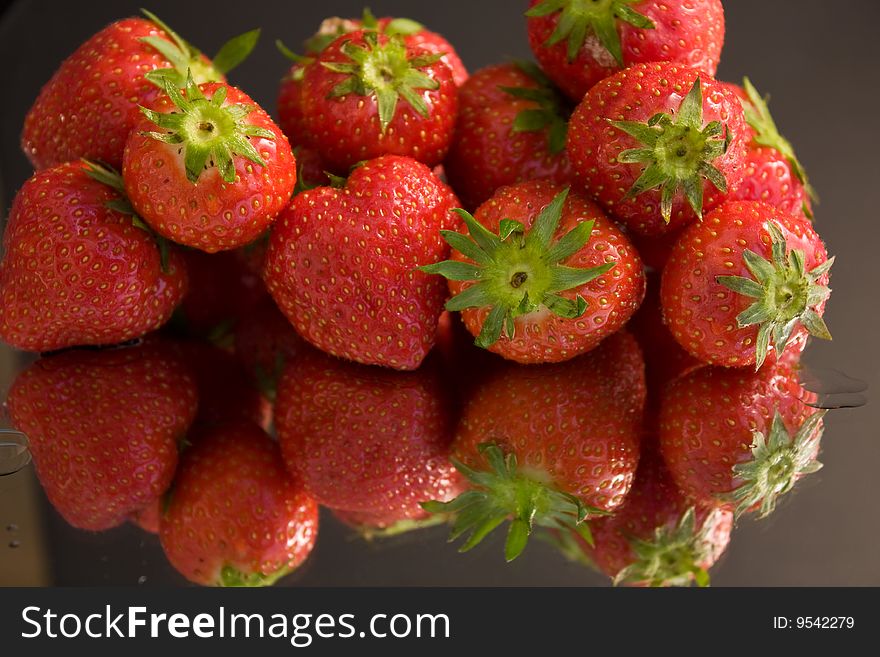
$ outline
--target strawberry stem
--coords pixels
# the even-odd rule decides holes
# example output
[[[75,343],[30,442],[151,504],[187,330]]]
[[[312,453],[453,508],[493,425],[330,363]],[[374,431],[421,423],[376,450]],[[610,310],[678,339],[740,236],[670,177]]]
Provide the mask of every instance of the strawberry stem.
[[[601,510],[586,506],[576,496],[557,490],[519,470],[514,453],[505,454],[499,446],[493,443],[482,443],[479,449],[490,469],[486,471],[475,470],[454,459],[453,463],[473,487],[450,502],[431,501],[423,503],[422,507],[431,513],[448,514],[454,518],[449,540],[453,541],[465,534],[470,534],[459,550],[465,552],[476,546],[491,532],[506,521],[510,520],[505,548],[505,559],[510,562],[521,554],[535,525],[554,529],[575,531],[592,545],[592,536],[585,521],[589,515],[604,514]]]
[[[555,29],[546,42],[546,47],[551,47],[563,41],[567,42],[567,55],[569,62],[575,61],[589,35],[595,36],[606,50],[612,55],[619,66],[625,66],[618,27],[618,21],[626,23],[641,29],[655,29],[655,23],[629,6],[641,2],[641,0],[544,0],[525,12],[527,17],[542,17],[561,12]]]
[[[500,221],[499,234],[493,234],[465,210],[455,209],[469,230],[470,238],[455,231],[441,231],[444,238],[451,246],[473,262],[450,260],[418,268],[423,272],[440,275],[450,280],[477,282],[447,302],[446,310],[459,311],[469,308],[489,307],[490,311],[475,342],[477,346],[488,348],[505,334],[511,339],[515,336],[515,318],[547,309],[562,318],[573,319],[583,316],[588,306],[580,294],[573,299],[560,296],[562,292],[580,287],[612,269],[614,262],[591,268],[568,267],[560,263],[581,250],[589,240],[594,224],[593,220],[580,223],[565,235],[553,242],[569,190],[567,189],[557,195],[543,210],[527,233],[520,222],[508,219]]]
[[[743,260],[755,279],[736,276],[717,276],[716,282],[741,295],[754,298],[755,302],[737,316],[737,322],[740,328],[756,324],[759,328],[756,344],[756,370],[764,363],[771,341],[778,356],[782,355],[796,325],[800,323],[815,337],[830,340],[831,336],[826,324],[817,311],[817,307],[829,297],[831,290],[817,281],[831,269],[834,258],[829,259],[809,272],[805,271],[805,253],[801,250],[788,250],[785,237],[780,227],[774,222],[768,222],[765,227],[772,240],[772,262],[747,248],[743,251]]]
[[[805,420],[794,436],[789,433],[778,410],[774,415],[768,436],[757,430],[753,432],[752,460],[733,466],[733,471],[743,483],[729,495],[730,501],[737,503],[736,516],[740,516],[758,505],[760,518],[764,518],[774,510],[779,497],[790,491],[800,477],[818,471],[823,465],[816,459],[817,443],[821,438],[823,430],[822,420],[826,411],[818,411]]]
[[[216,166],[225,182],[233,183],[236,177],[233,157],[237,155],[261,166],[265,166],[265,162],[250,141],[251,136],[275,140],[275,135],[269,130],[248,123],[244,120],[254,107],[242,104],[225,104],[228,87],[220,87],[215,90],[211,99],[206,99],[190,74],[183,92],[168,80],[164,81],[165,90],[177,110],[166,113],[160,113],[144,107],[140,108],[143,114],[164,131],[144,133],[149,137],[170,144],[182,144],[187,178],[195,184],[204,170]]]

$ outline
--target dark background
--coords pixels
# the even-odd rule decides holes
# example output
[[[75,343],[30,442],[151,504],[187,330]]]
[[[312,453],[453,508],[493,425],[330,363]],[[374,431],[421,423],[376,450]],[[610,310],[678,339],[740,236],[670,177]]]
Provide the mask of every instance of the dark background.
[[[836,341],[812,346],[805,360],[814,367],[839,369],[880,389],[880,362],[875,327],[879,324],[877,241],[878,234],[877,187],[880,180],[880,86],[879,3],[872,0],[726,0],[727,35],[719,77],[737,82],[747,73],[760,91],[772,93],[771,109],[783,132],[794,144],[821,196],[816,225],[838,260],[833,271],[833,294],[826,318]],[[880,510],[880,444],[877,440],[880,405],[862,408],[831,413],[828,418],[822,459],[826,468],[806,481],[767,522],[742,522],[723,562],[714,570],[714,585],[880,585]],[[348,531],[327,519],[317,549],[303,571],[286,581],[306,585],[588,585],[606,581],[561,559],[537,542],[513,565],[504,565],[498,541],[463,556],[445,544],[443,529],[374,546],[351,539]],[[7,11],[0,26],[0,182],[2,206],[31,172],[17,144],[24,114],[59,62],[83,41],[112,20],[136,13],[142,1],[76,2],[18,1]],[[152,0],[147,5],[187,39],[211,55],[227,37],[260,25],[265,31],[256,52],[229,77],[272,113],[279,79],[287,66],[272,44],[277,37],[296,49],[327,15],[359,16],[363,4],[352,0],[229,1],[191,2]],[[130,526],[102,534],[89,534],[68,528],[42,503],[43,513],[25,517],[8,510],[0,524],[42,525],[49,555],[49,580],[57,584],[136,583],[143,574],[146,585],[182,581],[164,561],[156,541]],[[404,15],[418,20],[449,38],[471,70],[508,58],[529,56],[522,13],[526,3],[512,0],[374,0],[369,4],[377,15]],[[14,483],[0,478],[0,496]],[[0,560],[15,556],[5,549],[0,539]]]

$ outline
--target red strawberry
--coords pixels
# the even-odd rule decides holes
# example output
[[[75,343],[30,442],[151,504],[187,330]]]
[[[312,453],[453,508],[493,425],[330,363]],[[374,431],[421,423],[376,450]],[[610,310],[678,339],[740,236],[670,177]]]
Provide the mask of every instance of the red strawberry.
[[[163,495],[152,500],[144,507],[129,514],[128,520],[146,532],[157,535],[159,532],[160,521],[167,498]]]
[[[530,0],[530,9],[526,12],[530,45],[541,67],[573,100],[580,101],[590,88],[603,79],[633,64],[667,61],[695,68],[714,76],[724,41],[725,23],[721,0],[687,0],[679,3],[660,0],[618,0],[585,2],[581,0]]]
[[[809,223],[760,202],[737,201],[724,204],[709,214],[702,223],[693,225],[682,234],[664,270],[662,285],[662,301],[664,320],[679,343],[694,356],[708,363],[735,367],[762,366],[772,345],[778,357],[788,348],[802,349],[807,333],[823,339],[831,338],[822,316],[830,291],[827,285],[833,258],[828,258],[824,245]]]
[[[459,209],[471,236],[449,232],[443,236],[456,249],[451,260],[423,267],[423,271],[448,277],[453,298],[446,305],[448,310],[461,311],[466,326],[476,338],[476,344],[520,363],[559,362],[587,352],[624,325],[641,303],[644,293],[644,274],[640,258],[625,235],[591,202],[547,181],[533,181],[499,189],[491,199],[477,210],[475,217]]]
[[[576,179],[606,210],[622,220],[631,231],[637,234],[652,236],[672,231],[691,222],[720,203],[728,190],[736,188],[743,176],[747,128],[740,102],[724,85],[694,69],[665,63],[635,65],[604,80],[592,88],[575,111],[569,125],[567,150]]]
[[[184,365],[161,342],[117,349],[69,351],[39,360],[18,376],[6,400],[13,425],[26,434],[38,476],[51,504],[74,527],[97,531],[114,527],[164,493],[171,482],[177,463],[178,447],[195,415],[197,400],[195,384]]]
[[[817,460],[824,413],[808,405],[816,396],[802,389],[792,368],[785,364],[760,369],[757,373],[713,367],[704,367],[676,380],[665,391],[660,420],[660,443],[663,456],[676,483],[694,501],[736,508],[737,514],[756,509],[762,518],[772,512],[779,497],[790,490],[798,479],[819,469],[821,465]]]
[[[434,370],[427,366],[415,372],[397,372],[347,363],[313,351],[285,367],[278,389],[275,420],[280,444],[286,465],[318,502],[328,507],[380,518],[387,524],[424,518],[428,515],[418,504],[433,499],[449,500],[461,490],[461,481],[448,459],[454,421],[445,392]]]
[[[331,170],[345,170],[356,163],[386,154],[406,155],[432,166],[442,162],[451,142],[457,110],[457,90],[449,67],[441,61],[441,56],[419,48],[408,47],[402,38],[369,31],[360,31],[340,37],[326,48],[304,71],[301,94],[301,108],[305,145],[319,151]]]
[[[258,270],[252,271],[238,251],[232,251],[209,254],[196,250],[186,250],[183,254],[189,279],[189,290],[181,305],[180,312],[188,332],[200,336],[207,336],[230,329],[237,321],[248,316],[256,307],[270,298]]]
[[[144,117],[137,123],[126,144],[123,162],[123,175],[127,192],[135,209],[159,234],[176,242],[212,253],[245,245],[255,240],[271,225],[279,211],[289,202],[296,182],[296,163],[287,139],[268,115],[243,92],[233,87],[216,84],[196,86],[191,77],[183,93],[166,81],[165,93],[143,110]]]
[[[589,530],[584,521],[589,514],[614,511],[623,504],[637,466],[645,395],[644,364],[635,338],[621,331],[589,355],[561,364],[538,367],[507,366],[481,385],[466,404],[452,449],[456,465],[473,487],[450,503],[429,503],[424,507],[433,512],[456,513],[452,538],[472,531],[461,551],[469,550],[506,519],[511,518],[505,557],[510,561],[520,554],[534,525],[557,529],[574,528],[590,541]]]
[[[71,163],[37,173],[22,186],[13,203],[4,235],[5,254],[0,265],[0,339],[20,349],[31,351],[50,351],[77,345],[107,345],[132,340],[164,325],[187,290],[187,276],[178,252],[163,253],[156,239],[132,211],[123,197],[121,180],[107,169],[82,163]]]
[[[21,141],[23,150],[36,169],[44,169],[82,158],[103,161],[115,167],[121,166],[125,141],[140,117],[138,105],[151,101],[157,94],[165,78],[182,87],[189,69],[197,82],[225,81],[224,74],[240,63],[256,45],[260,30],[253,30],[229,41],[215,57],[213,62],[187,43],[151,13],[144,11],[148,19],[128,18],[114,23],[95,34],[66,59],[42,90],[26,116]]]
[[[805,216],[812,220],[811,201],[815,201],[817,197],[790,143],[780,134],[770,113],[765,100],[746,77],[743,87],[730,84],[725,85],[737,94],[743,105],[751,139],[748,146],[744,179],[729,195],[729,200],[748,200],[765,202],[789,214]]]
[[[411,19],[386,17],[377,20],[366,8],[362,19],[347,19],[336,17],[325,19],[316,34],[305,42],[306,56],[298,56],[279,43],[279,50],[293,61],[291,68],[281,82],[278,104],[280,125],[292,143],[298,146],[306,140],[302,126],[302,113],[300,101],[304,68],[340,36],[364,29],[374,30],[390,36],[401,36],[408,47],[421,49],[433,54],[441,55],[440,60],[450,68],[455,84],[461,86],[468,78],[468,73],[453,46],[443,37]]]
[[[528,62],[489,66],[476,72],[460,89],[460,110],[454,139],[444,164],[450,182],[468,208],[475,208],[488,199],[499,187],[538,178],[548,178],[562,185],[570,179],[570,168],[564,151],[567,123],[571,108],[536,66]]]
[[[190,581],[207,586],[266,586],[289,574],[303,563],[313,548],[318,532],[318,508],[313,499],[306,494],[300,482],[291,478],[284,469],[278,446],[257,426],[246,423],[231,423],[218,426],[200,437],[198,443],[184,452],[178,474],[175,479],[167,510],[160,522],[160,539],[167,558],[176,569]]]
[[[595,544],[591,546],[575,533],[571,535],[588,559],[618,584],[649,586],[687,586],[693,583],[703,587],[709,584],[708,570],[720,557],[729,543],[734,517],[730,510],[710,505],[692,505],[676,486],[654,445],[643,449],[632,488],[623,505],[611,516],[597,519],[590,524]]]
[[[240,318],[234,329],[234,340],[235,354],[264,396],[271,401],[275,399],[277,382],[285,364],[294,359],[306,348],[304,342],[271,299],[265,299],[247,315]]]
[[[378,364],[400,369],[416,369],[434,344],[436,327],[447,291],[442,281],[414,269],[419,265],[445,257],[449,253],[439,231],[457,226],[457,218],[449,211],[458,204],[453,193],[423,165],[407,157],[386,156],[357,167],[342,188],[321,187],[298,195],[288,209],[282,213],[271,235],[264,277],[268,290],[302,337],[328,353],[367,364]]]

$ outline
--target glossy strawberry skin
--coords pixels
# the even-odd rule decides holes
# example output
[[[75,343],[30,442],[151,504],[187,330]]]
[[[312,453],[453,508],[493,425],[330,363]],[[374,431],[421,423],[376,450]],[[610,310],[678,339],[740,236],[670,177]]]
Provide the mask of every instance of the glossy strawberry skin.
[[[816,396],[804,390],[798,381],[796,370],[783,362],[774,366],[765,366],[757,373],[748,371],[707,366],[696,370],[674,381],[664,393],[660,417],[660,447],[665,461],[677,485],[690,499],[702,503],[732,505],[723,499],[736,488],[739,482],[732,469],[733,465],[752,459],[753,431],[765,433],[769,430],[775,411],[779,412],[788,431],[793,435],[808,417],[818,411],[809,405]],[[815,448],[818,453],[819,444],[816,438]]]
[[[647,236],[655,236],[674,231],[694,221],[697,217],[681,192],[676,193],[670,223],[665,223],[660,212],[660,191],[656,188],[625,200],[625,195],[642,173],[644,164],[618,162],[618,156],[624,151],[640,147],[640,142],[607,122],[614,119],[645,123],[660,111],[674,115],[696,80],[700,76],[703,102],[703,126],[717,120],[727,126],[731,139],[726,153],[711,162],[725,178],[729,189],[735,189],[743,177],[748,130],[740,102],[727,87],[695,69],[664,63],[638,64],[602,81],[590,89],[570,120],[567,147],[575,182],[587,191],[603,208],[625,224],[632,233]],[[705,179],[703,207],[704,213],[721,203],[726,196]]]
[[[622,21],[616,21],[621,43],[624,68],[635,64],[662,61],[673,62],[701,70],[713,77],[716,72],[724,40],[725,24],[721,0],[689,0],[671,3],[660,0],[647,0],[631,4],[632,9],[651,20],[655,25],[655,29],[640,29]],[[561,14],[556,13],[541,17],[527,18],[529,42],[538,62],[547,74],[574,100],[579,102],[591,87],[620,70],[620,66],[594,35],[590,35],[575,59],[569,63],[566,40],[549,47],[545,44],[556,28]],[[543,0],[531,0],[531,8]]]
[[[435,370],[427,365],[415,372],[399,372],[347,363],[312,350],[285,367],[278,389],[275,419],[279,442],[288,469],[302,480],[308,492],[326,507],[395,520],[424,518],[428,515],[418,504],[432,499],[449,500],[461,491],[461,480],[448,458],[454,421],[447,395]]]
[[[153,502],[168,489],[178,461],[178,447],[196,413],[197,395],[195,384],[184,364],[161,343],[101,351],[69,351],[37,361],[16,378],[7,401],[12,424],[28,436],[30,449],[40,481],[52,505],[72,526],[97,532],[123,523],[128,515]]]
[[[171,63],[153,48],[138,39],[153,36],[172,42],[169,35],[152,22],[141,18],[128,18],[114,23],[94,35],[69,56],[43,88],[26,116],[21,141],[23,151],[37,170],[54,167],[66,162],[84,158],[100,161],[117,168],[121,166],[123,151],[127,137],[141,116],[137,106],[152,100],[158,93],[158,88],[144,78],[145,74],[155,69],[171,67]]]
[[[674,529],[687,511],[693,504],[677,487],[658,451],[656,436],[649,436],[643,449],[633,485],[623,505],[612,516],[595,519],[591,524],[594,543],[592,547],[581,541],[582,548],[591,561],[605,574],[613,578],[638,559],[631,545],[633,540],[653,541],[657,529]],[[733,512],[711,505],[696,505],[695,510],[696,530],[706,529],[711,548],[703,561],[694,565],[707,570],[719,559],[729,543],[733,524]],[[706,522],[711,523],[711,529],[704,526]]]
[[[589,354],[561,364],[527,367],[511,364],[495,373],[477,389],[466,403],[453,446],[453,455],[468,466],[482,471],[486,466],[478,445],[494,441],[504,452],[515,454],[520,471],[534,473],[537,478],[562,491],[577,496],[586,504],[611,512],[622,504],[630,488],[638,461],[645,396],[644,362],[635,339],[624,330],[605,341],[601,347]]]
[[[468,208],[475,208],[487,200],[500,187],[539,178],[546,178],[560,184],[568,183],[571,173],[565,152],[553,154],[549,151],[547,130],[518,132],[512,127],[519,112],[537,108],[539,103],[514,97],[498,87],[534,89],[540,86],[514,64],[500,64],[476,71],[459,90],[459,113],[454,140],[444,164],[450,183]]]
[[[797,216],[808,216],[812,214],[812,205],[804,185],[795,176],[787,159],[775,148],[761,146],[752,141],[749,145],[745,161],[745,171],[743,179],[727,198],[728,200],[759,201],[773,206],[785,213]]]
[[[321,64],[351,62],[340,50],[347,43],[364,46],[364,31],[341,36],[324,50],[312,65],[306,66],[301,94],[301,107],[306,145],[319,151],[331,168],[344,171],[356,163],[389,154],[402,155],[412,157],[432,167],[442,162],[451,143],[458,106],[457,90],[449,68],[441,60],[419,70],[440,84],[438,89],[419,92],[427,107],[427,118],[420,115],[402,97],[398,103],[394,117],[383,134],[381,130],[376,97],[350,94],[334,98],[329,96],[334,88],[346,79],[346,75],[331,71]],[[407,48],[408,58],[428,54],[424,50]],[[381,45],[388,42],[388,37],[380,34],[377,41]]]
[[[596,205],[580,195],[569,194],[557,231],[557,237],[564,235],[582,221],[595,220],[593,231],[587,245],[564,262],[570,267],[589,268],[612,262],[616,263],[612,269],[587,284],[559,293],[564,297],[574,299],[578,293],[587,301],[587,312],[578,319],[564,319],[548,312],[521,316],[516,319],[516,331],[513,340],[505,337],[493,344],[489,349],[505,358],[526,364],[564,361],[595,348],[600,342],[620,329],[638,309],[645,294],[645,279],[641,260],[628,238]],[[547,181],[531,181],[499,189],[493,197],[479,208],[474,215],[477,221],[496,234],[503,219],[512,219],[522,222],[528,230],[542,209],[563,189]],[[489,311],[488,307],[463,310],[461,316],[469,331],[478,336]],[[449,286],[452,296],[460,293],[475,282],[450,281]],[[452,259],[468,261],[463,255],[455,251]]]
[[[456,197],[425,166],[409,158],[386,155],[356,168],[342,189],[322,187],[299,194],[281,215],[270,237],[264,279],[271,294],[296,329],[306,340],[330,354],[367,364],[376,364],[401,369],[416,369],[434,344],[436,327],[448,291],[443,280],[415,270],[418,266],[445,258],[449,250],[438,231],[457,228],[458,219],[450,210],[459,205]]]
[[[742,257],[743,249],[749,249],[767,259],[772,259],[770,240],[763,226],[771,220],[783,229],[789,249],[803,250],[805,254],[805,269],[809,271],[827,261],[828,255],[820,238],[805,219],[786,214],[766,204],[746,201],[727,202],[707,215],[702,222],[692,225],[681,235],[664,270],[661,293],[664,321],[681,346],[702,362],[731,367],[746,367],[755,365],[755,344],[758,332],[757,324],[738,328],[737,316],[752,304],[753,299],[731,291],[716,281],[717,276],[735,276],[752,277]],[[807,331],[799,323],[785,352],[799,353],[806,345]],[[768,361],[775,361],[775,350],[769,350]],[[816,309],[821,316],[825,306],[824,300]],[[827,284],[829,277],[826,273],[818,282]]]
[[[164,143],[149,136],[158,127],[144,116],[136,124],[127,141],[123,161],[123,176],[127,194],[135,210],[157,233],[175,242],[211,253],[243,246],[255,240],[267,229],[290,200],[296,181],[296,162],[287,139],[271,118],[246,93],[227,85],[227,95],[224,105],[243,104],[252,108],[245,121],[274,133],[274,139],[253,137],[249,140],[267,165],[263,167],[238,156],[234,157],[236,180],[232,184],[224,182],[216,166],[204,170],[195,184],[187,179],[180,145]],[[163,94],[150,104],[148,108],[161,113],[168,113],[177,110],[168,96]],[[208,83],[198,87],[208,100],[224,84]]]
[[[38,173],[24,184],[13,202],[4,236],[5,255],[0,263],[0,339],[25,351],[50,351],[77,345],[110,345],[137,338],[163,325],[184,296],[188,284],[184,264],[178,252],[171,250],[165,272],[154,236],[135,226],[131,217],[110,209],[104,204],[121,198],[112,188],[91,178],[81,163],[70,163]]]
[[[160,539],[167,558],[178,571],[193,583],[210,586],[229,583],[222,573],[226,567],[234,568],[246,577],[268,577],[289,572],[301,565],[313,549],[318,534],[318,506],[305,492],[301,484],[285,471],[277,445],[257,426],[246,423],[232,423],[218,426],[198,438],[198,443],[183,454],[168,507],[160,522]]]

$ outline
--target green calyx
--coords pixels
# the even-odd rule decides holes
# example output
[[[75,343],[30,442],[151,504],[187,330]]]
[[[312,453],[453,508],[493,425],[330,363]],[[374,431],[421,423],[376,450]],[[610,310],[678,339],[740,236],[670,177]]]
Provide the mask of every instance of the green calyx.
[[[537,104],[536,108],[527,109],[518,113],[512,127],[513,132],[534,132],[547,130],[549,152],[554,155],[565,151],[569,119],[572,111],[568,102],[552,83],[534,63],[527,61],[517,61],[516,66],[540,86],[534,88],[524,87],[498,87],[504,92],[516,98],[527,100]]]
[[[400,520],[386,527],[375,527],[368,525],[360,525],[355,527],[359,536],[368,541],[378,540],[391,538],[420,530],[449,523],[449,517],[441,513],[437,513],[421,519],[406,519]]]
[[[611,54],[619,66],[624,66],[621,42],[618,30],[618,21],[626,23],[641,29],[655,29],[655,24],[650,19],[635,10],[631,5],[637,4],[643,0],[544,0],[525,12],[527,17],[542,17],[561,12],[555,29],[546,42],[546,46],[551,47],[563,41],[567,42],[567,56],[569,61],[576,59],[589,35],[594,35],[605,49]]]
[[[184,93],[168,80],[164,80],[164,88],[177,110],[162,114],[141,106],[142,113],[163,131],[143,133],[152,138],[169,144],[182,146],[187,177],[192,183],[196,183],[203,171],[216,166],[223,180],[229,183],[234,182],[236,177],[233,156],[240,156],[260,166],[267,166],[256,149],[250,142],[251,136],[275,140],[275,136],[270,130],[249,124],[245,120],[255,107],[242,104],[224,105],[227,94],[227,87],[218,87],[210,100],[206,99],[190,74]]]
[[[792,171],[796,177],[804,186],[811,200],[818,202],[817,194],[809,181],[805,170],[798,159],[790,142],[780,134],[767,105],[768,98],[762,97],[747,77],[743,81],[743,86],[749,99],[749,103],[743,103],[746,121],[755,132],[754,140],[757,144],[776,149],[786,158]]]
[[[831,335],[824,321],[817,311],[817,307],[829,297],[831,291],[827,286],[819,284],[818,280],[829,271],[834,261],[833,256],[809,272],[805,270],[805,253],[801,250],[793,249],[789,251],[785,237],[780,227],[775,222],[767,222],[766,229],[772,240],[772,262],[747,248],[743,251],[743,259],[754,279],[737,276],[717,276],[716,282],[739,294],[755,299],[754,303],[736,317],[740,329],[754,324],[759,327],[756,343],[756,370],[764,363],[771,341],[778,357],[782,355],[795,327],[800,322],[812,336],[830,341]]]
[[[645,123],[609,120],[610,124],[640,141],[641,147],[624,151],[619,154],[618,161],[622,163],[643,163],[645,167],[640,176],[626,193],[623,200],[631,199],[646,191],[659,188],[661,192],[661,214],[667,224],[671,219],[673,200],[678,191],[683,190],[689,204],[698,217],[702,218],[704,180],[708,180],[722,193],[727,193],[727,182],[724,175],[711,163],[727,152],[731,136],[729,130],[718,120],[704,126],[701,81],[699,76],[690,91],[682,101],[677,114],[657,113]]]
[[[321,53],[324,49],[338,37],[361,29],[379,31],[390,36],[396,35],[409,36],[425,30],[424,25],[407,18],[395,18],[389,21],[381,31],[378,20],[369,8],[364,8],[360,22],[353,20],[336,17],[325,19],[317,32],[305,42],[306,52],[313,55]]]
[[[495,443],[483,443],[478,447],[491,469],[485,472],[477,471],[453,459],[453,463],[473,487],[450,502],[423,502],[422,507],[429,512],[452,515],[454,519],[449,541],[453,541],[469,531],[469,536],[460,549],[462,553],[473,548],[502,523],[510,519],[505,549],[506,560],[510,562],[522,553],[534,526],[577,532],[591,545],[592,536],[585,520],[591,515],[605,515],[603,511],[585,505],[576,496],[562,492],[518,469],[516,457],[512,452],[506,455]]]
[[[156,36],[142,37],[140,41],[152,47],[171,63],[171,67],[151,71],[144,77],[157,86],[164,89],[164,80],[168,80],[178,88],[183,88],[190,72],[198,84],[221,81],[224,75],[236,67],[248,57],[259,40],[260,30],[254,29],[231,39],[222,46],[209,64],[203,61],[201,52],[183,39],[173,30],[153,13],[143,9],[142,13],[153,23],[167,33],[172,41]]]
[[[583,285],[612,269],[614,263],[588,268],[568,267],[560,263],[582,249],[590,238],[594,222],[586,220],[558,239],[553,241],[569,190],[565,189],[540,213],[528,233],[521,222],[509,219],[501,220],[498,234],[493,234],[462,208],[453,210],[464,220],[471,238],[455,231],[440,231],[447,243],[473,262],[450,260],[418,268],[423,272],[443,276],[449,280],[477,282],[447,302],[446,309],[452,311],[489,307],[490,311],[475,342],[477,346],[488,348],[505,334],[511,340],[515,335],[515,321],[517,317],[547,310],[565,319],[575,319],[583,315],[588,307],[585,299],[578,294],[574,300],[563,297],[560,293]]]
[[[163,273],[169,273],[169,246],[167,240],[154,232],[134,210],[126,194],[122,176],[110,166],[84,159],[87,175],[97,181],[110,187],[118,194],[118,198],[110,200],[105,203],[106,207],[119,213],[130,217],[133,226],[149,234],[154,240],[159,251],[160,259],[160,266]]]
[[[259,572],[251,573],[247,573],[228,565],[221,568],[220,577],[217,585],[223,587],[236,587],[245,588],[270,586],[275,584],[278,580],[290,573],[293,570],[287,565],[272,573],[266,574]]]
[[[766,517],[774,510],[779,497],[790,491],[800,477],[818,471],[823,466],[815,457],[816,445],[823,432],[822,420],[826,411],[818,411],[807,418],[793,437],[789,433],[778,410],[774,415],[768,436],[759,431],[753,431],[752,460],[733,466],[733,472],[743,483],[728,496],[729,501],[736,503],[736,517],[740,516],[757,505],[760,519]]]
[[[410,57],[403,39],[399,36],[393,36],[380,45],[377,32],[364,32],[365,45],[359,45],[349,42],[343,45],[341,51],[349,62],[320,62],[324,67],[332,71],[346,76],[345,80],[334,87],[328,97],[336,98],[353,94],[376,97],[382,134],[384,134],[396,113],[398,102],[401,97],[421,116],[428,117],[429,109],[420,92],[424,90],[435,90],[439,88],[439,83],[421,70],[441,60],[442,54],[423,55]]]
[[[691,507],[681,517],[676,525],[658,527],[651,540],[631,538],[630,544],[636,559],[631,564],[619,572],[613,579],[614,584],[643,584],[653,587],[688,586],[694,583],[701,588],[710,584],[709,574],[700,564],[706,562],[712,553],[711,533],[714,528],[714,519],[711,513],[701,527],[697,528],[695,508]]]

